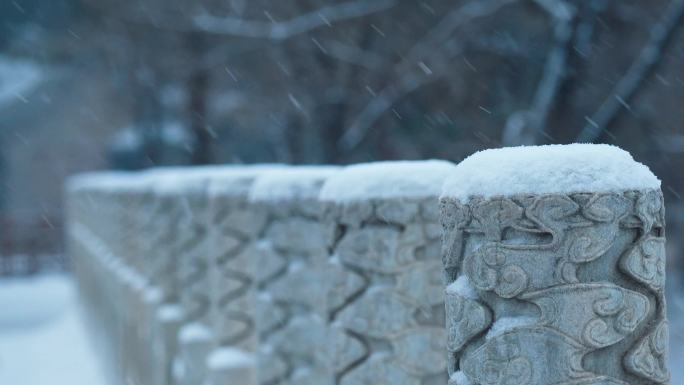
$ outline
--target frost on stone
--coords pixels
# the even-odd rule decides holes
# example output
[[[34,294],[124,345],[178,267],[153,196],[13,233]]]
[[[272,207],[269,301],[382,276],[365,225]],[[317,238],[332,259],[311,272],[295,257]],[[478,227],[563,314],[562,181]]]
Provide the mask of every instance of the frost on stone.
[[[486,340],[489,340],[506,332],[513,329],[524,326],[533,325],[537,322],[537,318],[526,316],[520,316],[518,317],[505,317],[501,318],[493,323],[491,327],[486,336]]]
[[[199,323],[190,323],[185,325],[180,329],[179,334],[179,341],[182,343],[186,343],[199,342],[211,340],[212,334],[210,330],[206,326]]]
[[[450,377],[448,385],[471,385],[471,383],[467,376],[462,371],[458,371],[453,373]]]
[[[660,189],[660,181],[646,166],[635,161],[629,153],[615,146],[603,144],[571,144],[564,145],[524,146],[485,150],[475,153],[460,163],[445,181],[442,191],[442,198],[455,198],[464,203],[474,197],[490,198],[497,196],[511,196],[521,194],[579,193],[584,192],[600,193],[621,192],[628,190]]]
[[[477,291],[473,285],[470,282],[469,278],[465,275],[460,275],[454,282],[447,286],[446,291],[448,294],[452,294],[461,296],[465,298],[474,300],[478,299],[478,295]]]
[[[252,367],[256,365],[256,358],[254,355],[239,349],[226,347],[226,348],[215,349],[209,356],[207,360],[207,365],[210,369],[215,370],[234,368]]]
[[[428,160],[424,161],[394,161],[359,164],[346,167],[328,180],[322,188],[319,198],[324,201],[343,203],[356,202],[371,199],[404,198],[421,198],[439,195],[441,185],[448,174],[454,172],[454,164],[446,161],[436,160]]]
[[[176,304],[168,304],[161,306],[157,313],[158,319],[163,322],[179,322],[183,319],[184,315],[183,309],[180,305]]]

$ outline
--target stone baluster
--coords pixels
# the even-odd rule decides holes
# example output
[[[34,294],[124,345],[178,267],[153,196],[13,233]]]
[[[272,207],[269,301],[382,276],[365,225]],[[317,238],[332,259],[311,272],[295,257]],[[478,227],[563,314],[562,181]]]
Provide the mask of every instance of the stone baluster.
[[[446,290],[447,346],[451,384],[608,385],[665,384],[669,382],[667,363],[667,326],[664,297],[665,264],[664,207],[658,179],[644,166],[634,161],[629,154],[615,147],[602,145],[571,145],[563,146],[521,147],[480,152],[463,161],[447,180],[441,200],[441,219],[443,223],[443,260],[448,286]]]
[[[256,354],[258,343],[255,325],[255,297],[256,291],[254,269],[255,256],[254,241],[266,224],[265,213],[255,209],[248,203],[248,194],[253,181],[262,173],[274,168],[276,166],[252,166],[230,173],[226,173],[211,179],[209,186],[209,208],[210,216],[209,239],[209,264],[211,335],[214,345],[207,358],[207,381],[213,385],[221,385],[237,383],[244,385],[256,385]]]
[[[183,202],[183,172],[177,169],[163,169],[156,171],[154,190],[155,200],[151,217],[156,224],[156,230],[150,234],[152,247],[148,256],[148,266],[150,277],[150,282],[158,291],[158,298],[155,298],[156,308],[152,327],[154,360],[155,364],[153,377],[157,380],[159,385],[173,384],[173,362],[178,352],[177,337],[184,316],[180,301],[178,265],[184,239],[181,235],[181,218],[185,209]]]
[[[328,375],[324,340],[326,335],[325,286],[323,275],[327,254],[325,227],[320,220],[319,191],[326,179],[338,171],[337,167],[309,167],[305,166],[265,173],[256,180],[249,194],[254,212],[259,211],[266,219],[266,223],[258,237],[255,247],[257,253],[255,277],[257,288],[256,324],[259,338],[258,379],[260,385],[293,384],[311,384],[324,385]]]
[[[393,384],[430,385],[447,383],[447,371],[443,345],[445,340],[443,291],[441,276],[438,199],[443,179],[454,166],[450,162],[435,161],[383,162],[350,166],[328,179],[319,196],[324,205],[324,221],[329,227],[330,266],[326,280],[333,286],[328,290],[327,309],[330,324],[328,333],[330,376],[327,383],[340,385]]]
[[[194,167],[184,178],[185,187],[182,199],[184,209],[179,219],[179,224],[178,275],[180,302],[183,309],[183,325],[178,332],[178,355],[175,368],[180,369],[176,376],[178,384],[191,385],[203,385],[207,374],[206,358],[209,352],[215,345],[211,328],[211,305],[209,270],[211,264],[209,242],[210,213],[209,208],[208,190],[209,180],[228,174],[241,173],[241,167],[221,166]]]

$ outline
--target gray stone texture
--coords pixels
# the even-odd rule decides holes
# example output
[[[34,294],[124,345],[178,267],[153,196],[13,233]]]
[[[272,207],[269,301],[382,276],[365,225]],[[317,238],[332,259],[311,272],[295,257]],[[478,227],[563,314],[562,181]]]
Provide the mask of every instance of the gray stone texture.
[[[347,202],[325,202],[323,217],[327,228],[330,256],[326,280],[330,285],[326,302],[329,325],[328,334],[331,383],[342,385],[392,384],[397,385],[444,385],[447,381],[446,360],[443,353],[445,339],[443,290],[441,276],[440,251],[440,233],[437,196],[421,199],[395,198],[362,200]]]
[[[248,354],[256,354],[258,347],[258,339],[255,316],[256,308],[256,281],[254,264],[256,256],[255,241],[267,223],[265,213],[254,209],[248,201],[249,189],[258,173],[252,173],[239,176],[225,176],[211,181],[209,189],[209,206],[210,224],[208,233],[209,267],[210,319],[215,348],[220,349],[228,347],[241,350]],[[210,369],[209,377],[210,381],[229,378],[232,368],[223,368],[219,366]],[[256,379],[256,367],[251,368],[239,367],[235,375],[243,378]],[[224,385],[224,382],[212,382],[213,385]]]
[[[452,198],[441,198],[441,219],[443,227],[443,264],[447,283],[460,282],[447,288],[446,301],[448,365],[453,384],[509,385],[596,384],[626,385],[667,384],[669,380],[667,361],[667,326],[664,295],[665,269],[664,205],[661,192],[656,189],[618,193],[593,193],[529,195],[470,200],[466,205]]]
[[[319,220],[319,202],[314,199],[300,200],[279,200],[275,202],[255,202],[255,209],[265,213],[266,223],[255,246],[257,259],[256,283],[258,291],[257,300],[257,327],[259,336],[258,377],[260,385],[285,384],[324,384],[328,374],[324,340],[326,327],[325,294],[322,276],[327,258],[325,229]]]

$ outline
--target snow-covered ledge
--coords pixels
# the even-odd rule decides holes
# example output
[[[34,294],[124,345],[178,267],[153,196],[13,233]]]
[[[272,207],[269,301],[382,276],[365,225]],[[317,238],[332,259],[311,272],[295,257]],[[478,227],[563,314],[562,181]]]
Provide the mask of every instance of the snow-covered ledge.
[[[319,191],[326,179],[338,172],[339,167],[321,166],[304,166],[268,172],[259,177],[251,188],[249,198],[255,209],[264,214],[267,222],[258,236],[255,248],[257,255],[256,264],[257,304],[256,325],[259,338],[259,347],[257,359],[257,378],[259,384],[291,383],[296,384],[325,384],[327,363],[325,359],[328,345],[324,343],[326,326],[325,297],[323,272],[327,257],[325,228],[320,221]]]
[[[441,161],[402,161],[364,164],[349,166],[329,179],[321,190],[320,199],[324,206],[324,222],[329,228],[328,247],[331,251],[326,279],[330,285],[327,306],[329,345],[333,347],[329,359],[329,380],[337,378],[343,384],[422,384],[445,383],[447,378],[446,361],[442,347],[445,337],[440,255],[440,231],[438,213],[438,197],[444,177],[453,170],[454,164]]]
[[[489,150],[477,153],[463,161],[449,176],[440,199],[443,230],[443,258],[446,278],[447,344],[451,384],[617,384],[668,383],[667,355],[668,345],[664,297],[665,267],[664,208],[660,182],[648,169],[619,148],[606,145],[574,144]]]

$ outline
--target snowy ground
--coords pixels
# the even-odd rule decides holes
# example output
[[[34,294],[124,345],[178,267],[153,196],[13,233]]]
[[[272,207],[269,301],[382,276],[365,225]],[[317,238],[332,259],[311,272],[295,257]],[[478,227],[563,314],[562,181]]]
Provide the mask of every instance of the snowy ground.
[[[96,360],[94,348],[87,339],[84,326],[80,319],[75,291],[70,279],[64,276],[54,275],[25,279],[0,279],[0,384],[15,385],[106,385],[104,378]]]

